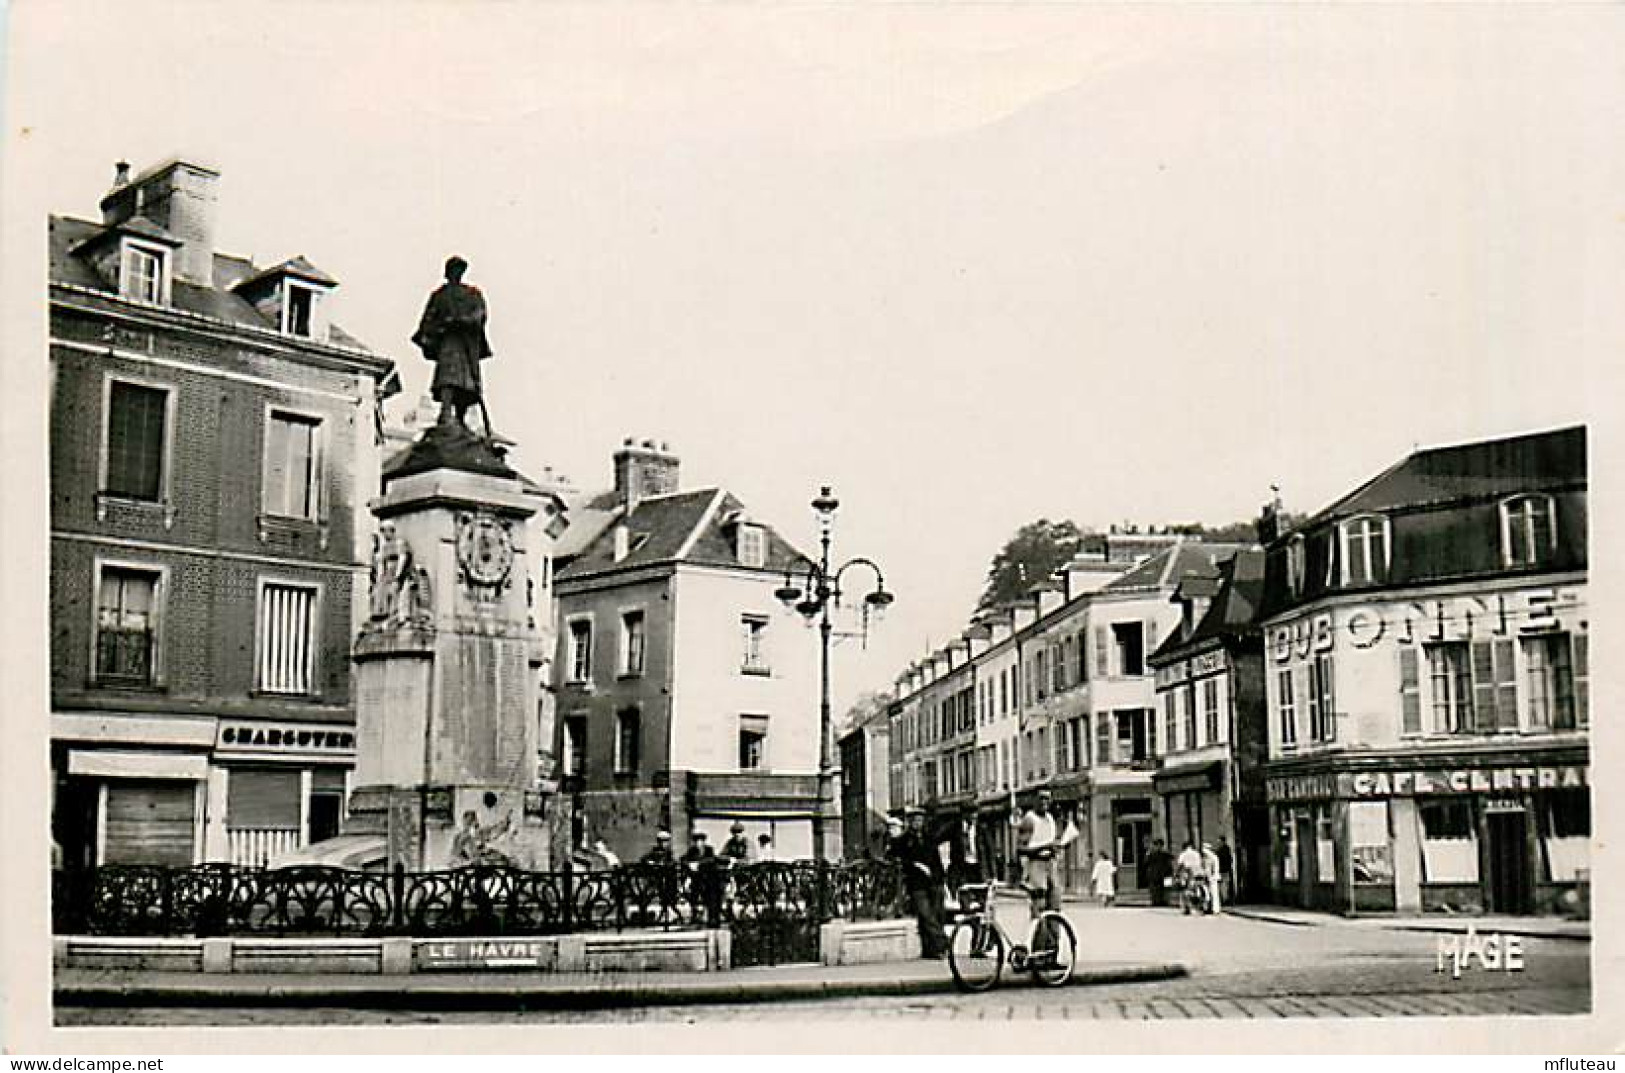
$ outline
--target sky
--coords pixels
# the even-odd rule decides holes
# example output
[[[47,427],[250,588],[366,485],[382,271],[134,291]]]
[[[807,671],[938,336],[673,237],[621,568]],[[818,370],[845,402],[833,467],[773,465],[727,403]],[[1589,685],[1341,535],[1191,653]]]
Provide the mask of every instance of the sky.
[[[1040,516],[1094,526],[1250,519],[1277,484],[1289,510],[1314,511],[1416,447],[1584,422],[1617,389],[1625,273],[1625,11],[1617,6],[1307,6],[835,5],[207,4],[27,4],[11,9],[6,169],[28,180],[41,244],[44,212],[93,217],[120,157],[141,168],[178,153],[221,169],[220,246],[270,264],[300,253],[340,280],[334,319],[400,364],[409,403],[426,388],[430,369],[407,340],[446,255],[460,253],[491,304],[490,413],[524,471],[553,467],[588,489],[608,484],[611,454],[627,435],[670,443],[688,487],[725,486],[804,549],[815,544],[810,500],[825,483],[841,498],[835,553],[877,559],[899,599],[864,649],[843,643],[835,667],[838,708],[965,628],[992,556],[1015,528]]]

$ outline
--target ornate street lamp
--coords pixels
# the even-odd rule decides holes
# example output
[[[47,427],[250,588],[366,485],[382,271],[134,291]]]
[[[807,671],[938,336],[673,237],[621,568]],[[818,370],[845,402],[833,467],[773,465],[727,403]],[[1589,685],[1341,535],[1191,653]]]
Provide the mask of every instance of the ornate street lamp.
[[[850,568],[864,567],[873,572],[876,586],[861,599],[862,629],[866,639],[871,611],[879,617],[896,597],[886,590],[881,568],[870,559],[858,557],[832,568],[830,558],[833,517],[840,504],[829,486],[824,486],[810,504],[818,516],[821,554],[817,562],[802,557],[786,569],[783,584],[774,594],[783,604],[799,613],[809,624],[818,621],[821,650],[819,757],[816,804],[813,820],[813,857],[818,862],[825,861],[825,826],[830,810],[830,790],[833,766],[830,661],[832,626],[831,611],[842,606],[842,578]]]

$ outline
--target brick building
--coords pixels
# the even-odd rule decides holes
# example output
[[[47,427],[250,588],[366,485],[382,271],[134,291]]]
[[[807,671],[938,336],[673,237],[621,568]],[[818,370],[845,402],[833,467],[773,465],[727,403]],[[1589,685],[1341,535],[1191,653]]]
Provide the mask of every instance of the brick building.
[[[122,164],[97,220],[50,219],[51,721],[54,835],[68,868],[107,863],[189,864],[207,859],[256,864],[338,830],[355,751],[349,650],[365,597],[365,560],[372,527],[364,502],[375,491],[379,460],[374,410],[393,365],[332,325],[328,309],[337,282],[300,256],[267,268],[214,249],[218,172],[178,159],[131,178]]]

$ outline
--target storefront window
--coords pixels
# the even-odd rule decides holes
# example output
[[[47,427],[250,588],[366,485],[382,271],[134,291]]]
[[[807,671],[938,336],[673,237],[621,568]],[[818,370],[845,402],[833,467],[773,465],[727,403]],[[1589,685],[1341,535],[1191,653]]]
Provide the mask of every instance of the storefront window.
[[[1432,883],[1478,883],[1478,848],[1470,802],[1462,801],[1419,801],[1418,812],[1422,826],[1424,881]]]
[[[1329,806],[1318,806],[1315,811],[1316,848],[1317,856],[1317,877],[1320,882],[1333,882],[1335,877],[1335,846],[1331,810]]]
[[[1589,867],[1590,805],[1589,792],[1583,788],[1550,792],[1545,795],[1539,810],[1540,836],[1549,880],[1553,882],[1572,882]]]
[[[1393,863],[1388,827],[1388,803],[1384,801],[1370,802],[1352,802],[1349,807],[1349,822],[1353,881],[1357,883],[1387,885],[1393,880]]]

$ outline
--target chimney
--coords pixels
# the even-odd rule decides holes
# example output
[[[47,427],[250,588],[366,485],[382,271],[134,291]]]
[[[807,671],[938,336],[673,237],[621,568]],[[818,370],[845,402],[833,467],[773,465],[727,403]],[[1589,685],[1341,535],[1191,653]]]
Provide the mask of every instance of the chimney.
[[[994,647],[1010,637],[1013,628],[1011,618],[1007,615],[999,615],[986,620],[991,633],[990,642]]]
[[[1025,601],[1012,606],[1011,610],[1013,631],[1018,632],[1035,621],[1037,616],[1037,609],[1034,603]]]
[[[1283,503],[1277,487],[1272,485],[1272,500],[1265,504],[1255,525],[1259,542],[1266,546],[1280,537],[1280,519],[1283,509]]]
[[[616,523],[613,529],[613,560],[618,563],[626,559],[630,551],[630,530],[623,520]]]
[[[127,163],[121,162],[116,169],[114,187],[101,201],[104,225],[118,225],[137,215],[145,216],[175,236],[183,244],[177,252],[174,275],[200,285],[212,285],[218,175],[212,168],[183,160],[175,160],[130,182]]]
[[[679,458],[668,451],[665,443],[656,444],[655,440],[644,440],[641,444],[628,436],[613,456],[615,496],[631,511],[641,499],[655,495],[669,494],[678,490]]]
[[[1046,617],[1065,603],[1065,598],[1059,587],[1053,583],[1045,582],[1036,588],[1038,607],[1038,618]]]

